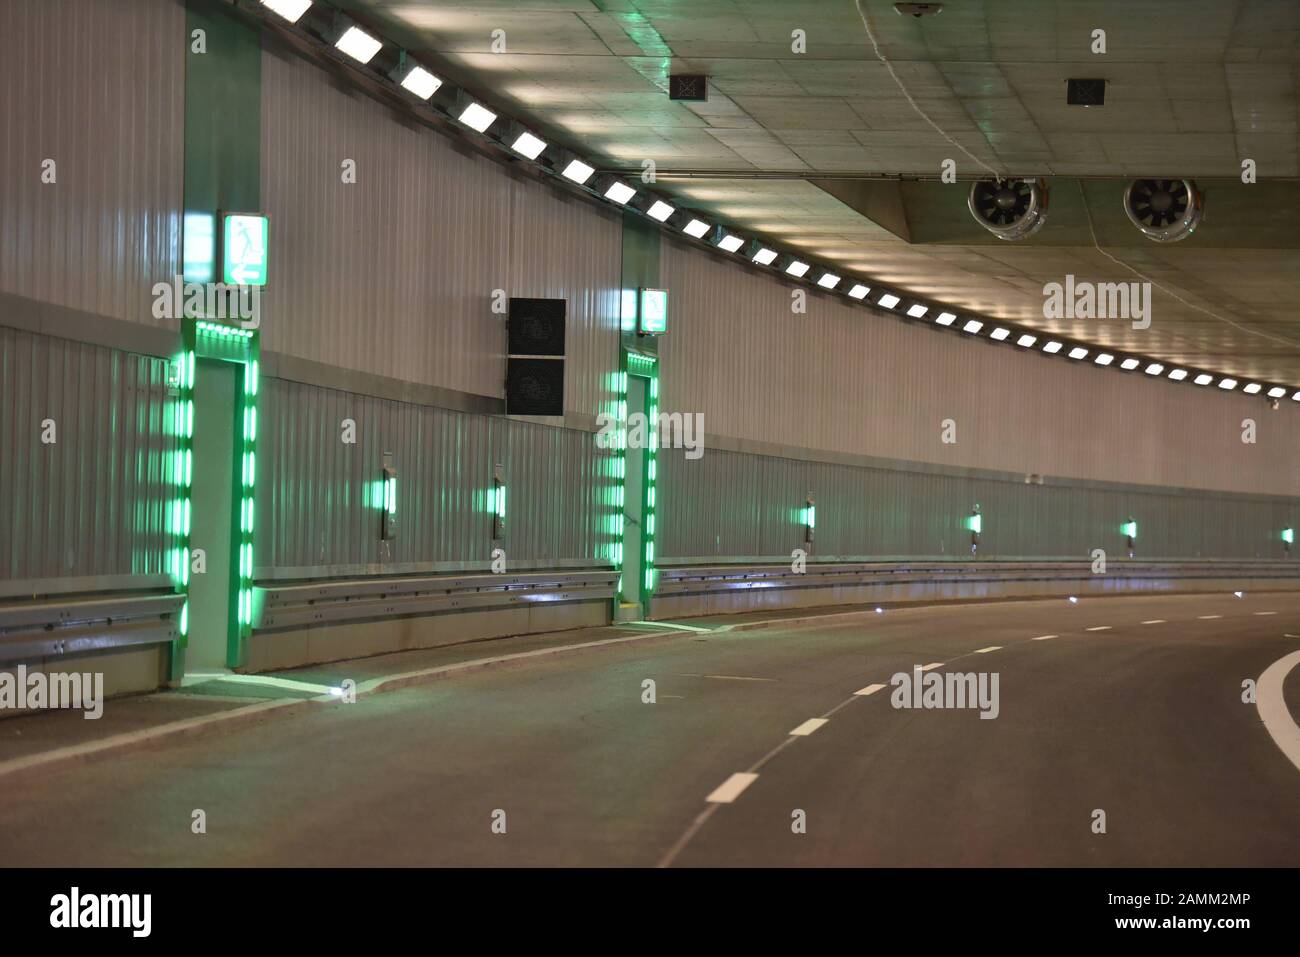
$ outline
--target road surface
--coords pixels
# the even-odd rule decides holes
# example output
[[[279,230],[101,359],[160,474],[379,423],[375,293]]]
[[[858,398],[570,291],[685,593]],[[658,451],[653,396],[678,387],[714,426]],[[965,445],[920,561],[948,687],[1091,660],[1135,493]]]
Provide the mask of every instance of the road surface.
[[[1300,771],[1275,744],[1241,686],[1300,645],[1300,594],[1043,601],[905,609],[815,624],[664,638],[600,648],[467,675],[5,782],[0,789],[0,861],[9,865],[802,865],[1300,865]],[[998,715],[984,720],[977,709],[895,709],[891,677],[927,664],[932,672],[998,674]],[[1300,668],[1283,685],[1291,716],[1300,715]],[[206,834],[191,832],[193,810],[206,812]],[[655,702],[646,704],[646,680],[654,681]]]

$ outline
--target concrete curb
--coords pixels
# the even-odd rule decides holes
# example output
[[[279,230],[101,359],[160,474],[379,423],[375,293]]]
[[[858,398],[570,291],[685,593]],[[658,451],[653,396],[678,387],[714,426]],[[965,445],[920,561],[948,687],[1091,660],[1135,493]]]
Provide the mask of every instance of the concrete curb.
[[[141,749],[173,739],[198,736],[210,731],[231,729],[272,716],[289,716],[322,704],[340,702],[335,695],[323,695],[310,698],[276,699],[230,710],[167,723],[154,727],[110,736],[99,740],[38,753],[0,763],[0,779],[11,779],[36,770],[44,773],[88,762],[107,754]],[[697,634],[690,631],[674,629],[535,650],[474,660],[371,679],[357,685],[357,696],[389,692],[446,678],[553,655],[578,653],[594,648],[653,639]]]

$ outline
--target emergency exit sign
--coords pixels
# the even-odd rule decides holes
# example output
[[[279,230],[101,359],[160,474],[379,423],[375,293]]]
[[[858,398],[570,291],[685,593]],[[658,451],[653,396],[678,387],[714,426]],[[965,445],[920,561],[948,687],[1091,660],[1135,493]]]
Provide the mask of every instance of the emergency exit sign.
[[[657,336],[667,332],[667,307],[668,295],[667,290],[662,289],[640,288],[639,293],[638,316],[638,330],[641,335]]]
[[[267,281],[269,237],[269,220],[267,216],[247,213],[225,213],[222,217],[222,272],[223,282],[229,285],[264,286]]]

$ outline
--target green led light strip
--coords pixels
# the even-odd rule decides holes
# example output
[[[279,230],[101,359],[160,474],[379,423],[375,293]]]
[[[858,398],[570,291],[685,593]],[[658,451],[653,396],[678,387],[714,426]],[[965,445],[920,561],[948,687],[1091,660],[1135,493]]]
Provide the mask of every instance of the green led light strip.
[[[620,425],[614,471],[618,481],[616,495],[618,538],[614,548],[615,563],[620,571],[618,586],[618,601],[626,601],[630,589],[622,574],[624,550],[627,532],[623,517],[626,498],[626,467],[629,377],[634,375],[647,379],[649,384],[648,434],[649,442],[643,464],[642,554],[643,562],[642,580],[633,586],[645,612],[657,582],[657,572],[654,566],[657,517],[657,472],[659,379],[657,358],[623,350],[618,383],[618,420]]]

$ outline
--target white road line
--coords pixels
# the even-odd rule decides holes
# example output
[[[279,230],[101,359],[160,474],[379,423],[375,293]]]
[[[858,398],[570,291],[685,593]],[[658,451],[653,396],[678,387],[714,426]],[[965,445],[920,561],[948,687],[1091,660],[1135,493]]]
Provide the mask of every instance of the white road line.
[[[680,676],[686,677],[705,678],[709,679],[742,681],[761,682],[774,682],[779,679],[760,677],[740,676],[685,673]]]
[[[942,662],[932,662],[921,667],[920,670],[923,672],[931,670],[937,668],[941,667],[945,664]]]
[[[1094,626],[1086,629],[1086,631],[1093,632],[1111,630],[1111,626]]]
[[[731,803],[757,779],[758,775],[754,773],[735,772],[706,798],[706,802],[717,804]]]
[[[808,736],[827,723],[827,719],[823,718],[812,718],[807,720],[788,733],[793,736]]]
[[[1274,611],[1257,611],[1252,613],[1257,616],[1270,616],[1278,614]]]
[[[1053,634],[1051,635],[1044,635],[1031,638],[1030,640],[1035,641],[1040,641],[1054,639],[1059,636]]]
[[[1300,728],[1292,717],[1283,695],[1283,685],[1288,674],[1300,661],[1300,650],[1289,654],[1270,665],[1260,677],[1257,683],[1257,710],[1263,723],[1277,745],[1300,771]]]
[[[988,646],[988,647],[977,649],[974,653],[978,654],[982,654],[1000,650],[1002,646]]]
[[[877,684],[871,684],[855,692],[854,695],[859,696],[864,696],[873,694],[885,688],[885,684],[875,683]]]
[[[1148,625],[1154,624],[1167,623],[1165,619],[1154,619],[1150,620],[1142,621],[1141,624]]]
[[[1204,620],[1219,619],[1223,617],[1222,615],[1216,615],[1201,615],[1196,617],[1200,620]]]

